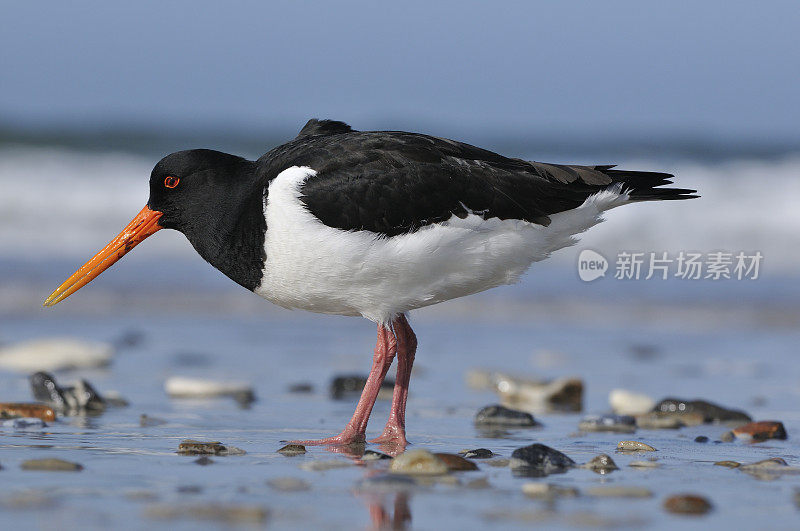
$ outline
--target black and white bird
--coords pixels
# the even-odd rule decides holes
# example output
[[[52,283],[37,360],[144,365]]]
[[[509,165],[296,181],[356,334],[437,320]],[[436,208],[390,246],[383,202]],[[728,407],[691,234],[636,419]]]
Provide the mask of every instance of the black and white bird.
[[[538,163],[504,156],[468,144],[422,134],[394,131],[356,131],[343,122],[311,119],[295,139],[273,149],[255,161],[212,150],[198,149],[171,153],[156,164],[150,176],[150,196],[146,206],[120,234],[55,291],[44,303],[49,306],[60,302],[101,273],[141,241],[164,227],[182,232],[205,260],[243,287],[280,306],[330,314],[364,317],[377,323],[378,335],[371,372],[353,417],[339,436],[303,443],[346,444],[364,441],[367,423],[379,389],[395,356],[399,360],[390,417],[383,432],[375,441],[405,446],[405,407],[417,340],[405,316],[412,310],[516,282],[532,263],[576,242],[576,236],[602,221],[604,211],[632,202],[697,198],[693,189],[668,188],[672,174],[618,170],[611,166],[579,166]]]

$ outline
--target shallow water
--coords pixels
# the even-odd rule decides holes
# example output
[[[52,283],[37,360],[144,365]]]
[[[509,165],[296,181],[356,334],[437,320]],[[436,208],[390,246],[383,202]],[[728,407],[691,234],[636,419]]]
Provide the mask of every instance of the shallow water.
[[[350,416],[355,401],[329,400],[326,387],[334,373],[367,372],[375,332],[367,321],[277,311],[258,318],[135,314],[120,318],[63,313],[49,317],[5,318],[0,334],[8,342],[46,335],[69,335],[111,341],[132,330],[143,333],[141,345],[120,349],[109,369],[58,373],[60,383],[85,377],[100,391],[117,390],[131,402],[130,408],[112,409],[97,418],[64,417],[44,430],[0,431],[0,471],[5,487],[0,500],[7,508],[23,492],[44,498],[43,505],[4,511],[5,525],[16,527],[59,524],[64,527],[195,528],[198,522],[154,520],[147,515],[148,507],[165,503],[182,506],[213,501],[267,507],[271,528],[369,528],[378,520],[396,517],[416,529],[455,528],[522,528],[538,522],[555,528],[594,525],[660,528],[717,526],[791,528],[797,520],[793,489],[800,487],[800,476],[787,476],[768,482],[711,463],[727,459],[746,462],[781,456],[791,465],[800,464],[795,437],[800,431],[798,403],[800,369],[792,362],[799,334],[790,328],[762,330],[747,326],[684,332],[665,332],[631,318],[617,326],[594,326],[554,319],[527,323],[523,317],[506,322],[459,316],[458,320],[432,310],[420,312],[413,323],[421,340],[408,408],[408,428],[413,447],[448,452],[483,446],[507,458],[519,446],[541,441],[583,463],[599,453],[611,454],[621,469],[605,476],[579,469],[541,479],[520,478],[478,459],[479,471],[456,474],[457,484],[434,484],[400,491],[359,486],[387,466],[385,461],[362,464],[313,446],[305,456],[285,457],[276,453],[286,439],[316,437],[336,433]],[[578,375],[586,380],[585,411],[608,411],[607,394],[616,386],[645,392],[658,399],[666,396],[699,397],[746,410],[757,420],[776,419],[785,423],[790,439],[757,444],[715,443],[726,427],[709,425],[673,431],[638,430],[635,435],[576,434],[580,415],[542,415],[542,429],[512,430],[503,438],[488,438],[475,429],[471,420],[478,408],[498,401],[492,393],[468,389],[464,374],[476,366],[538,376]],[[163,390],[164,379],[174,374],[250,381],[259,399],[247,410],[226,399],[203,401],[169,399]],[[645,486],[655,493],[650,499],[607,499],[584,496],[548,503],[525,498],[520,489],[525,481],[545,481],[582,490],[601,484]],[[248,451],[244,456],[214,457],[210,466],[198,466],[192,457],[175,454],[179,441],[188,438],[219,441]],[[685,491],[708,496],[715,508],[708,516],[694,519],[669,515],[660,507],[665,497]],[[658,470],[638,470],[626,465],[643,456],[614,454],[617,441],[640,438],[657,448]],[[81,463],[86,469],[78,473],[32,472],[18,468],[23,459],[57,457]],[[2,400],[30,399],[25,376],[0,372]],[[300,478],[312,486],[306,492],[280,492],[266,482],[279,477]],[[335,459],[350,465],[323,472],[299,469],[302,463]],[[374,410],[370,433],[380,431],[389,408],[384,400]],[[313,383],[313,394],[290,394],[286,388],[297,381]],[[168,421],[161,426],[139,427],[141,413]],[[644,359],[634,354],[636,345],[653,346],[654,356]],[[491,487],[477,490],[466,486],[472,479],[486,477]],[[706,445],[693,442],[697,434],[712,438]]]

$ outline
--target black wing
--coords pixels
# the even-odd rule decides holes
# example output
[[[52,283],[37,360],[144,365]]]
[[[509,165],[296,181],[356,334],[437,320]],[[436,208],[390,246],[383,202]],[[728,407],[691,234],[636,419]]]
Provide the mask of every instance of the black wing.
[[[669,173],[615,171],[611,166],[571,166],[539,163],[510,158],[467,144],[420,134],[400,132],[358,132],[341,122],[311,120],[303,129],[298,138],[266,155],[281,169],[294,165],[306,165],[317,171],[303,186],[301,199],[313,215],[327,225],[344,230],[365,230],[387,236],[412,232],[428,224],[444,221],[454,215],[463,217],[471,212],[486,218],[517,219],[547,226],[550,222],[550,215],[577,207],[589,196],[615,183],[622,183],[635,200],[681,199],[692,197],[693,190],[654,188],[671,182]]]

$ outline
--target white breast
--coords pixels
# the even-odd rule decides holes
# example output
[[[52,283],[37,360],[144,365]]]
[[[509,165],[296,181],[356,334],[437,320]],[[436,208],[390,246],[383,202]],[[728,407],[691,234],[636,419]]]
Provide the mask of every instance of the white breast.
[[[601,212],[626,202],[629,197],[618,188],[603,191],[590,197],[580,207],[551,216],[552,223],[547,227],[516,220],[483,219],[473,213],[462,219],[455,216],[446,221],[425,227],[413,233],[385,238],[367,231],[350,232],[326,226],[311,214],[299,198],[303,182],[317,172],[307,167],[290,167],[282,172],[271,182],[264,208],[267,224],[265,239],[266,260],[261,283],[255,292],[266,299],[282,306],[329,314],[360,315],[377,322],[386,323],[399,313],[478,292],[500,285],[516,282],[532,263],[548,257],[553,251],[575,243],[575,235],[602,221]]]

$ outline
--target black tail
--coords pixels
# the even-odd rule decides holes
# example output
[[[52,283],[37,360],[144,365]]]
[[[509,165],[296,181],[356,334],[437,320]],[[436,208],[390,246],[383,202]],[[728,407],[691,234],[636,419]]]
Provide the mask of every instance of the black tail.
[[[631,201],[679,200],[696,198],[700,197],[696,190],[679,188],[659,188],[660,186],[672,184],[674,175],[665,173],[638,171],[632,171],[611,169],[615,166],[596,166],[595,168],[611,178],[613,183],[621,183],[623,190],[628,191]]]

